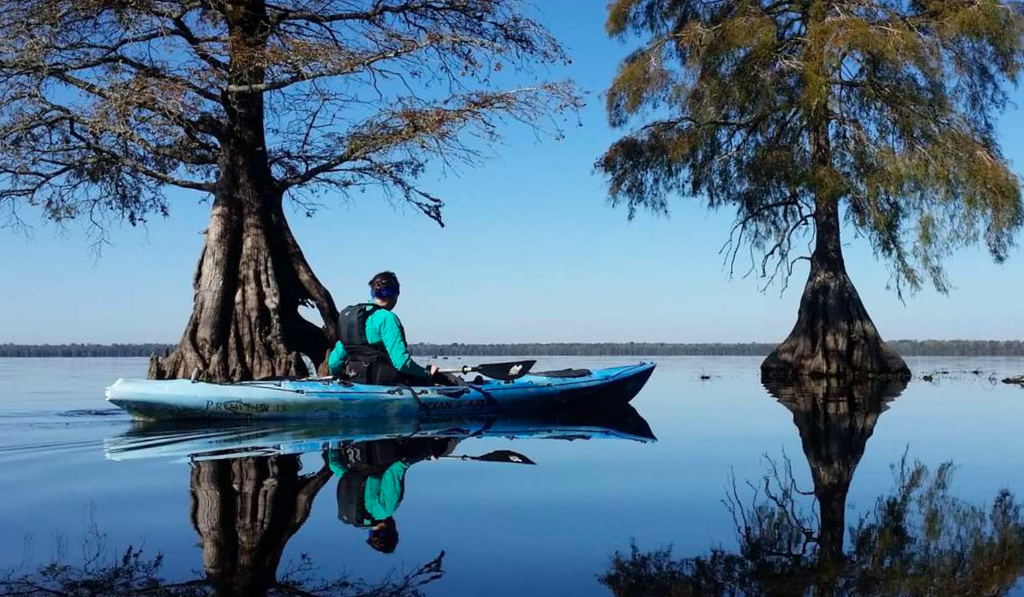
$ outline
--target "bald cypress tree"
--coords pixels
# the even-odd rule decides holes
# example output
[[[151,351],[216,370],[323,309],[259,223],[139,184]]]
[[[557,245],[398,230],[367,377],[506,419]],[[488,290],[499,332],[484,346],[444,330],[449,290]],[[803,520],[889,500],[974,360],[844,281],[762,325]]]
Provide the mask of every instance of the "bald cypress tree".
[[[845,270],[841,233],[864,237],[891,269],[891,284],[901,295],[930,281],[941,293],[950,289],[941,262],[954,249],[983,241],[996,262],[1005,259],[1023,220],[1020,182],[1000,153],[993,118],[1007,103],[1006,84],[1016,81],[1021,68],[1024,25],[1020,3],[995,0],[618,0],[610,5],[607,27],[611,35],[643,44],[623,61],[608,94],[607,109],[614,127],[643,123],[614,143],[596,164],[608,176],[611,203],[626,205],[631,218],[640,208],[667,213],[670,195],[694,196],[712,209],[733,209],[737,219],[724,249],[732,272],[741,251],[750,250],[750,270],[769,282],[788,279],[796,260],[809,259],[810,270],[793,332],[762,364],[762,375],[772,378],[861,375],[907,377],[907,366],[881,339]]]
[[[501,122],[517,120],[531,125],[579,101],[568,83],[535,81],[517,87],[506,74],[567,60],[559,43],[514,0],[5,0],[0,11],[0,217],[0,224],[18,222],[25,208],[34,207],[58,223],[79,217],[101,228],[114,219],[134,224],[173,209],[165,190],[176,187],[196,192],[210,201],[211,215],[195,276],[193,310],[176,350],[151,368],[152,377],[188,377],[197,369],[203,379],[235,380],[307,373],[302,354],[319,364],[334,341],[337,312],[333,299],[305,259],[285,216],[289,203],[310,214],[324,195],[349,196],[371,187],[441,223],[442,200],[419,184],[418,178],[433,159],[448,164],[476,161],[483,145],[464,141],[468,135],[485,144],[498,138]],[[301,305],[315,307],[324,323],[318,326],[299,315]],[[352,251],[343,239],[346,222],[339,221],[339,247]]]

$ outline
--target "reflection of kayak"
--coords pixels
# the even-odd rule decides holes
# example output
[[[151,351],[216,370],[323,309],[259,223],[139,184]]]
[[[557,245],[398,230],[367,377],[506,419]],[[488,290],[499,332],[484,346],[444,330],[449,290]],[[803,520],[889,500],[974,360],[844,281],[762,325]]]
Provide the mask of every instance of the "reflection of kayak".
[[[331,422],[311,422],[252,423],[223,427],[212,423],[159,421],[137,423],[133,430],[106,440],[106,457],[116,460],[157,457],[208,459],[261,455],[314,453],[350,443],[413,438],[450,438],[491,437],[574,440],[601,439],[621,439],[645,442],[656,440],[649,426],[633,407],[624,405],[614,409],[596,412],[550,413],[516,417],[476,416],[365,418]]]
[[[185,380],[157,381],[120,379],[107,389],[107,400],[141,419],[189,419],[202,418],[287,419],[362,417],[394,417],[470,413],[500,413],[579,408],[607,408],[628,403],[639,392],[651,375],[655,364],[643,364],[597,370],[571,370],[531,374],[510,382],[491,381],[455,387],[396,387],[355,384],[333,380],[275,380],[220,384]]]

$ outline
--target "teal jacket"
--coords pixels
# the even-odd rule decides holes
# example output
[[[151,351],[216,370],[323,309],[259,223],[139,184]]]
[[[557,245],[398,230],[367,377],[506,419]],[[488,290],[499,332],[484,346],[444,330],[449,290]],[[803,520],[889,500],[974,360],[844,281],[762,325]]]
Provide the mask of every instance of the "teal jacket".
[[[370,476],[366,481],[364,495],[364,504],[367,512],[374,521],[382,521],[393,516],[402,501],[404,491],[404,477],[410,465],[402,460],[390,465],[381,476]],[[340,479],[347,471],[340,461],[336,450],[330,450],[328,456],[330,468]]]
[[[391,311],[381,308],[372,313],[366,320],[366,333],[367,341],[371,344],[382,343],[386,349],[393,366],[402,373],[425,379],[430,377],[428,371],[414,361],[409,354],[403,326],[397,316]],[[337,342],[329,357],[328,365],[332,375],[341,375],[343,368],[343,362],[346,354],[342,342]]]

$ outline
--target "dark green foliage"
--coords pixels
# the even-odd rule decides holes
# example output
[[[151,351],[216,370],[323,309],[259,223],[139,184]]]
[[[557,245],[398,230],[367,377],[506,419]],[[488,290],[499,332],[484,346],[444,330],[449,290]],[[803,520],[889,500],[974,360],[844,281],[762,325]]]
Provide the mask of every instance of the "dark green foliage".
[[[940,263],[955,248],[983,241],[997,262],[1004,259],[1024,219],[1019,180],[1006,163],[996,140],[994,114],[1007,104],[1006,83],[1018,80],[1024,54],[1024,20],[1019,2],[1000,0],[737,0],[615,0],[609,8],[608,33],[630,41],[638,36],[644,44],[624,61],[607,96],[610,123],[620,128],[640,118],[650,122],[617,141],[598,161],[597,168],[609,177],[611,202],[626,205],[631,218],[640,208],[667,213],[670,195],[697,196],[711,208],[734,208],[738,218],[727,249],[732,263],[741,247],[753,248],[751,268],[768,279],[790,272],[794,242],[807,236],[816,211],[838,201],[844,208],[845,222],[870,240],[877,254],[891,264],[894,286],[914,290],[930,279],[941,292],[950,288]]]

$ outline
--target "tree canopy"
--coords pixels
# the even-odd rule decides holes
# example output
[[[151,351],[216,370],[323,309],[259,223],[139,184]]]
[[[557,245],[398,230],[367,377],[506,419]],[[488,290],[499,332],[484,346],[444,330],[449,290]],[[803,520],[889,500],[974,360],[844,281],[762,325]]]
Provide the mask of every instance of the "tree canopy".
[[[326,189],[347,193],[375,184],[441,222],[441,199],[414,184],[432,156],[451,162],[478,157],[477,149],[459,136],[470,129],[487,140],[497,137],[500,118],[537,122],[549,112],[578,103],[570,84],[558,82],[495,90],[501,72],[568,60],[561,47],[540,24],[524,16],[515,0],[441,0],[273,2],[149,0],[139,2],[120,0],[18,0],[5,3],[0,19],[0,208],[14,218],[23,204],[41,207],[51,219],[122,217],[133,223],[170,210],[163,188],[169,185],[213,194],[232,117],[239,98],[265,97],[266,151],[275,189],[314,206],[308,193]]]
[[[983,240],[996,261],[1004,260],[1024,219],[1019,178],[1010,169],[997,141],[995,114],[1007,105],[1007,83],[1017,82],[1024,54],[1024,18],[1019,1],[993,0],[617,0],[611,3],[606,27],[611,36],[644,43],[621,64],[606,101],[611,124],[619,128],[646,117],[647,122],[615,143],[596,164],[609,177],[611,202],[627,206],[631,217],[641,208],[667,213],[671,195],[700,197],[711,209],[733,208],[738,216],[726,249],[731,265],[742,248],[751,248],[750,269],[770,281],[791,272],[797,248],[824,205],[840,201],[845,207],[845,222],[870,241],[876,253],[890,264],[895,289],[917,289],[930,279],[941,292],[950,288],[941,263],[951,250]]]

